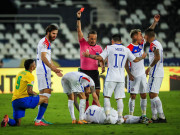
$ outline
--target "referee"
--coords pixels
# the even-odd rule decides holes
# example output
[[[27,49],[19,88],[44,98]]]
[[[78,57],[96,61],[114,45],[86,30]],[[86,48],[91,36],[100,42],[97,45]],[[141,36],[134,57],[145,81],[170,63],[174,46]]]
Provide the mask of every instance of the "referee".
[[[98,60],[96,60],[84,57],[82,54],[82,52],[84,52],[88,49],[90,54],[93,55],[97,55],[101,53],[102,53],[102,49],[100,45],[96,45],[97,37],[97,32],[95,31],[90,31],[88,34],[88,38],[87,42],[83,36],[83,34],[81,28],[81,20],[80,22],[81,16],[81,12],[80,9],[77,13],[77,28],[78,38],[80,46],[80,67],[79,71],[84,73],[91,77],[94,80],[95,84],[96,93],[99,99],[100,89],[100,83],[98,67]],[[89,100],[88,102],[89,96],[90,95],[86,94],[86,109],[87,109],[89,105]],[[100,64],[102,68],[102,72],[106,71],[105,70],[104,63],[105,62],[101,61]],[[93,99],[93,105],[96,105],[95,101]]]

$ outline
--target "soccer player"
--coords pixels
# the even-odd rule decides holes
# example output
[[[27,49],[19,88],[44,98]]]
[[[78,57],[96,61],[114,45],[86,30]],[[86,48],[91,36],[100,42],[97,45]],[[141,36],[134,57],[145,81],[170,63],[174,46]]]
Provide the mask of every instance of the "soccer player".
[[[51,94],[51,70],[56,73],[59,77],[62,77],[64,75],[61,72],[61,70],[57,69],[53,62],[51,58],[51,42],[55,40],[57,36],[58,32],[58,28],[54,25],[49,25],[46,29],[46,33],[45,37],[44,37],[39,41],[37,49],[37,69],[36,71],[38,83],[38,88],[40,92],[40,95],[43,95],[49,98],[50,98]],[[53,124],[49,122],[48,122],[43,118],[42,120],[43,122],[49,124]]]
[[[99,99],[100,87],[99,73],[98,68],[98,60],[95,60],[83,57],[82,54],[82,52],[86,51],[86,49],[88,49],[90,54],[94,55],[98,55],[98,54],[102,53],[102,49],[101,46],[96,44],[97,38],[97,32],[93,30],[88,33],[88,41],[86,41],[83,35],[81,28],[81,20],[80,22],[81,16],[81,11],[80,9],[77,13],[77,28],[78,38],[80,46],[80,71],[86,74],[92,78],[94,80],[95,84],[96,93],[97,93]],[[90,95],[86,94],[87,99],[86,100],[86,109],[87,109],[89,105],[89,100],[88,102],[89,96]],[[103,61],[100,61],[100,64],[102,68],[102,74],[105,70],[105,69]],[[94,105],[96,104],[94,99],[92,104]]]
[[[111,98],[113,91],[114,93],[114,95],[117,102],[118,115],[118,119],[117,123],[120,124],[123,122],[122,116],[124,104],[123,103],[123,98],[125,98],[125,94],[124,90],[125,86],[124,80],[125,80],[124,70],[125,64],[127,59],[132,62],[138,62],[146,57],[146,55],[144,52],[141,57],[135,57],[128,48],[124,47],[121,43],[121,36],[118,34],[116,34],[112,36],[112,41],[111,39],[112,45],[107,46],[104,50],[100,55],[90,55],[88,51],[84,52],[83,53],[84,56],[87,57],[98,60],[106,60],[104,59],[108,58],[108,66],[107,73],[105,81],[103,93],[104,95],[104,104],[105,112],[107,117],[106,119],[106,123],[110,123],[110,106],[111,108],[110,101],[110,96]]]
[[[127,87],[130,94],[129,105],[129,114],[132,115],[133,115],[134,112],[136,95],[139,93],[140,93],[141,100],[140,98],[140,104],[143,118],[144,117],[146,117],[146,110],[147,104],[146,93],[148,92],[147,89],[147,84],[145,70],[144,64],[144,60],[141,61],[136,63],[132,62],[131,63],[127,61],[126,64],[126,70],[128,74],[128,85]],[[133,54],[136,57],[140,56],[143,54],[144,50],[143,51],[144,47],[145,42],[144,42],[142,34],[140,29],[133,29],[132,31],[131,29],[130,35],[132,39],[132,43],[131,44],[127,46]],[[152,25],[148,28],[154,29],[160,18],[160,15],[155,15],[154,17],[154,21]]]
[[[162,103],[158,95],[159,95],[159,91],[163,80],[164,75],[163,62],[163,48],[160,42],[156,40],[155,35],[155,33],[153,29],[148,29],[145,31],[145,35],[144,37],[146,41],[150,43],[149,54],[149,63],[150,63],[149,67],[145,70],[146,75],[149,75],[148,85],[148,89],[151,102],[152,120],[154,123],[157,122],[162,123],[166,123],[166,118],[165,118],[162,106]],[[159,114],[159,118],[157,117],[157,113]]]
[[[89,123],[93,123],[104,124],[104,123],[106,119],[106,115],[103,107],[99,107],[95,105],[91,105],[93,106],[89,106],[84,115],[85,115],[85,120]],[[140,116],[135,116],[129,115],[125,115],[123,118],[124,121],[121,123],[133,124],[138,123],[142,123],[146,124],[151,123],[147,117],[144,121],[143,118]],[[118,115],[117,111],[112,108],[110,110],[110,118],[111,124],[116,124],[116,123],[118,120]]]
[[[20,72],[16,77],[15,86],[15,88],[12,99],[13,115],[14,119],[10,119],[7,114],[6,116],[5,114],[4,118],[1,123],[1,127],[5,127],[7,124],[7,123],[11,126],[20,126],[21,122],[21,118],[25,116],[25,110],[30,108],[33,109],[38,105],[40,105],[40,108],[38,113],[36,123],[35,121],[35,126],[45,126],[49,125],[41,121],[41,119],[45,112],[48,105],[48,98],[45,96],[41,95],[37,95],[33,90],[34,80],[34,76],[32,75],[32,71],[35,70],[36,66],[35,61],[31,59],[29,59],[24,62],[24,64],[25,70]]]
[[[90,77],[83,73],[79,72],[70,72],[66,74],[65,74],[61,81],[64,93],[66,93],[68,97],[68,106],[69,110],[72,120],[72,124],[77,124],[75,123],[82,124],[88,123],[84,120],[85,104],[86,98],[84,88],[87,88],[85,89],[88,93],[89,88],[91,91],[93,99],[98,106],[100,106],[100,104],[97,96],[95,90],[95,86],[94,82]],[[80,98],[79,111],[79,121],[77,122],[75,117],[74,110],[74,94],[75,94]]]

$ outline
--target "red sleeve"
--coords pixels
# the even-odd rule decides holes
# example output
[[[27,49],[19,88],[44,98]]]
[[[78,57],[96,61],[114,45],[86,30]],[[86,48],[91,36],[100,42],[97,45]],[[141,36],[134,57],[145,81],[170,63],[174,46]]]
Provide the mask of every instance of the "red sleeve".
[[[132,53],[133,49],[133,44],[132,46],[131,44],[126,47],[129,48],[129,49]]]
[[[150,45],[150,49],[153,53],[156,49],[156,45],[153,43],[151,43]]]

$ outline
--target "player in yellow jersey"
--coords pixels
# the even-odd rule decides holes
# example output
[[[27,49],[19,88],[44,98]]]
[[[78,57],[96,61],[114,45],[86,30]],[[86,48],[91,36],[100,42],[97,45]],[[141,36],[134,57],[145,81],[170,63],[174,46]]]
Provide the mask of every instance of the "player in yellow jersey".
[[[5,127],[7,124],[7,123],[11,126],[20,126],[21,120],[21,118],[25,116],[25,110],[29,108],[33,109],[38,105],[40,105],[40,108],[37,116],[37,120],[35,123],[36,126],[47,126],[48,124],[43,123],[41,120],[41,119],[45,112],[48,105],[48,99],[46,96],[38,95],[33,91],[34,77],[32,73],[33,69],[34,71],[36,67],[35,61],[33,59],[29,59],[24,62],[25,71],[21,71],[16,77],[15,86],[15,88],[12,99],[13,115],[14,119],[11,119],[7,116],[9,115],[5,115],[1,123],[1,127]]]

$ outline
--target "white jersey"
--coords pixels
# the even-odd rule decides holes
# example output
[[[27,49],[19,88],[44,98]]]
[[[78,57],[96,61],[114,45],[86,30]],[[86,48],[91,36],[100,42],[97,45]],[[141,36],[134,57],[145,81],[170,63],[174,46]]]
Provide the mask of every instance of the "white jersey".
[[[103,124],[106,118],[105,112],[103,107],[99,107],[95,105],[91,105],[93,106],[89,106],[85,113],[84,119],[89,122],[94,123],[98,123]],[[112,108],[111,107],[110,114],[110,118],[111,124],[115,124],[116,123],[118,119],[118,115],[117,111]]]
[[[121,44],[116,44],[108,46],[104,49],[104,51],[99,55],[105,60],[108,56],[108,68],[106,77],[106,81],[120,82],[124,82],[125,78],[124,71],[125,64],[127,60],[127,59],[132,62],[135,58],[135,57],[128,48],[127,48]]]
[[[46,37],[45,37],[41,39],[38,44],[37,51],[37,63],[36,74],[46,74],[51,73],[51,69],[47,66],[45,64],[42,60],[41,57],[41,52],[46,52],[46,57],[50,64],[51,62],[51,45],[49,41],[48,41]]]
[[[140,122],[140,116],[135,116],[129,115],[125,115],[124,118],[126,119],[124,123],[131,124],[141,123]]]
[[[72,88],[78,88],[78,89],[80,88],[84,89],[82,88],[87,87],[95,86],[95,84],[91,77],[90,77],[87,75],[81,72],[71,72],[67,73],[63,76],[62,80],[68,80],[68,81],[71,85]]]
[[[137,77],[142,75],[145,74],[144,59],[140,61],[135,63],[136,62],[129,62],[130,69],[131,73],[134,77]],[[142,44],[138,45],[135,45],[131,43],[131,44],[126,47],[129,48],[129,49],[133,54],[135,57],[141,57],[144,51],[143,52],[144,45],[142,41]]]
[[[160,59],[157,63],[157,64],[152,67],[149,73],[149,76],[154,77],[164,77],[163,61],[163,50],[162,46],[160,42],[156,40],[155,40],[150,44],[149,55],[149,63],[151,64],[153,62],[154,58],[154,51],[158,49],[159,51]]]

